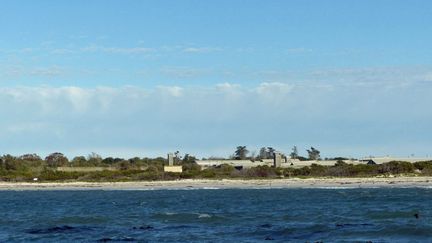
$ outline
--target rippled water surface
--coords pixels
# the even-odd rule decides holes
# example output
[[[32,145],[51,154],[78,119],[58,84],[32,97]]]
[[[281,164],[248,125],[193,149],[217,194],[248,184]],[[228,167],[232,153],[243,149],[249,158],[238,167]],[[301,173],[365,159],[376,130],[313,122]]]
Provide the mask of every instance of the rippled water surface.
[[[0,191],[0,242],[23,241],[50,242],[118,242],[122,241],[143,242],[226,242],[259,242],[267,240],[275,242],[368,242],[432,242],[432,189],[412,188],[377,188],[375,189],[261,189],[190,190],[120,191]]]

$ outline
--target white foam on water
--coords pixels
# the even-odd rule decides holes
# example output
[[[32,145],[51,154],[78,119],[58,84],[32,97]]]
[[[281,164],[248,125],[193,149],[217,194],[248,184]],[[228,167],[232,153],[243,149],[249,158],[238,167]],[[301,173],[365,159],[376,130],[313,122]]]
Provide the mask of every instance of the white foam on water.
[[[198,214],[198,218],[211,218],[211,215],[203,213],[204,214]]]
[[[308,189],[322,189],[333,190],[337,190],[354,189],[359,189],[359,187],[349,187],[333,186],[325,186],[321,187],[315,187],[305,188]],[[377,187],[366,187],[369,188],[379,188]]]

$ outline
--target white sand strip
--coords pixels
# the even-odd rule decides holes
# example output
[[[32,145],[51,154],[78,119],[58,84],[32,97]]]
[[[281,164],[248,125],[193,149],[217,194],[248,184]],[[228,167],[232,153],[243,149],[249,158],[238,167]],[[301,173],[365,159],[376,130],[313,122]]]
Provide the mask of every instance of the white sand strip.
[[[148,190],[171,189],[221,189],[238,188],[242,189],[267,188],[359,188],[382,187],[423,187],[432,188],[432,177],[394,177],[392,178],[319,178],[301,179],[297,178],[283,179],[260,179],[246,180],[234,179],[212,180],[191,179],[172,181],[148,181],[126,182],[33,182],[28,182],[24,183],[20,182],[0,182],[0,190],[96,190]]]

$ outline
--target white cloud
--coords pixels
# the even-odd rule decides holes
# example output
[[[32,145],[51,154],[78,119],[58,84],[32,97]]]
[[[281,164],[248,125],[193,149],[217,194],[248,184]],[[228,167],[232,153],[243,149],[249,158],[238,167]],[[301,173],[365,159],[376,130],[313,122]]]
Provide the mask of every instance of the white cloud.
[[[168,77],[178,79],[178,78],[182,79],[191,78],[196,78],[201,77],[210,73],[212,73],[210,69],[197,68],[187,67],[165,67],[160,70],[160,73]]]
[[[424,74],[423,74],[421,78],[422,79],[424,79],[424,81],[432,81],[432,72]]]
[[[430,110],[432,86],[428,83],[421,83],[417,86],[406,86],[387,91],[384,85],[371,89],[367,86],[335,86],[330,89],[314,85],[306,85],[278,82],[264,82],[251,87],[226,82],[212,86],[202,87],[160,86],[150,89],[132,86],[118,87],[100,87],[88,88],[68,86],[64,87],[0,87],[0,137],[0,146],[6,151],[19,151],[23,153],[33,151],[85,151],[92,152],[96,148],[112,148],[111,154],[115,154],[115,148],[132,151],[164,151],[175,147],[198,152],[202,155],[212,155],[205,152],[218,148],[231,148],[238,144],[261,145],[273,144],[281,150],[287,150],[292,145],[309,144],[317,146],[335,147],[340,146],[356,148],[372,144],[370,143],[392,145],[397,141],[430,144],[430,140],[424,131],[429,129],[432,114]]]
[[[17,123],[8,125],[5,129],[6,131],[11,133],[14,134],[14,133],[19,134],[33,132],[40,130],[45,130],[50,128],[47,125],[47,124],[40,122],[20,122],[22,123]]]
[[[51,66],[53,67],[39,68],[34,68],[30,70],[29,71],[29,75],[34,76],[41,76],[45,77],[50,76],[57,76],[61,75],[65,73],[65,70],[62,68],[55,66]]]
[[[208,53],[213,52],[222,51],[222,48],[216,47],[188,47],[186,48],[185,48],[181,51],[188,53]]]
[[[62,67],[57,66],[39,67],[35,67],[13,66],[8,66],[3,68],[3,70],[0,69],[0,73],[1,71],[3,75],[3,79],[5,77],[15,78],[28,77],[30,76],[35,77],[40,77],[49,78],[56,77],[67,74],[67,69]]]
[[[386,84],[391,85],[398,82],[411,82],[422,81],[422,78],[430,72],[431,68],[425,67],[369,67],[365,68],[343,68],[333,69],[315,70],[310,72],[310,78],[320,81],[325,81],[342,82],[348,85],[359,83],[377,84],[379,85]]]
[[[154,52],[155,50],[154,48],[138,47],[109,47],[93,45],[94,46],[90,46],[82,48],[81,50],[85,52],[101,52],[115,54],[146,54]]]
[[[216,84],[216,88],[222,91],[227,91],[238,90],[241,86],[238,84],[234,84],[226,82],[224,83]]]
[[[261,83],[255,90],[256,90],[258,94],[265,95],[284,94],[291,92],[294,87],[294,85],[292,85],[284,83],[276,82],[263,82],[265,83]]]
[[[184,89],[180,87],[176,86],[157,86],[158,90],[161,95],[168,95],[174,97],[181,97],[183,95],[183,91]]]
[[[300,47],[298,48],[290,48],[286,50],[287,53],[292,54],[300,54],[309,53],[313,52],[313,50],[309,48],[306,48]]]
[[[62,88],[61,93],[62,91],[72,105],[74,110],[79,112],[83,112],[87,110],[92,94],[93,93],[88,91],[88,90],[77,87],[64,87],[66,88]]]
[[[242,96],[247,95],[252,95],[248,90],[243,88],[238,84],[225,82],[225,83],[216,84],[214,90],[211,90],[217,94],[222,95],[226,99],[233,100],[231,99],[236,99],[238,100],[242,98]]]
[[[70,54],[75,53],[75,50],[68,48],[54,48],[56,49],[51,49],[50,52],[52,54],[59,55]]]

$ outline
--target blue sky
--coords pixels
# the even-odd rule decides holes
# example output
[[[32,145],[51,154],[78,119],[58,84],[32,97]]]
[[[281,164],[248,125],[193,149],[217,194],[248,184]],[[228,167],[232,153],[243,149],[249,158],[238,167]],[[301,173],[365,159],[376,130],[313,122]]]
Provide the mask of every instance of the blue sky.
[[[327,157],[339,155],[358,157],[371,155],[432,156],[430,135],[432,91],[432,3],[428,1],[367,0],[363,1],[239,1],[1,1],[0,6],[0,113],[0,152],[16,154],[31,152],[43,154],[60,150],[70,156],[95,152],[107,156],[158,156],[174,149],[202,156],[229,156],[236,145],[247,145],[252,152],[262,146],[272,146],[288,154],[292,146],[297,145],[302,153],[310,146],[315,146]]]

